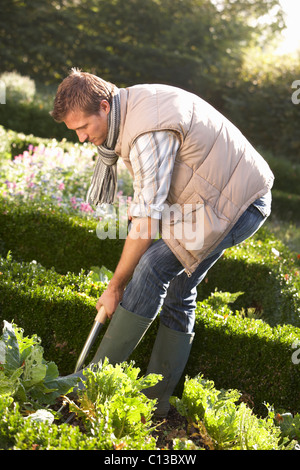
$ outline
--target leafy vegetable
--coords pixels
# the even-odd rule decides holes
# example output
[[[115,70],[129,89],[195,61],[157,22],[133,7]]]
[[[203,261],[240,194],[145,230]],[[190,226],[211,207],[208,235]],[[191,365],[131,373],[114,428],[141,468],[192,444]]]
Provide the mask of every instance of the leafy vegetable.
[[[257,417],[245,403],[238,403],[240,395],[237,390],[217,390],[214,386],[214,382],[205,379],[200,374],[192,379],[186,379],[182,398],[171,397],[171,401],[176,407],[181,414],[185,416],[196,427],[208,434],[213,444],[213,448],[217,450],[290,450],[295,447],[296,442],[283,437],[279,427],[274,424],[274,421],[270,415],[265,419]]]
[[[95,282],[108,283],[112,277],[113,276],[113,272],[108,269],[104,266],[100,266],[102,267],[100,268],[97,266],[92,266],[90,271],[89,276],[93,282]]]
[[[156,400],[149,400],[141,391],[154,385],[163,377],[159,375],[153,374],[138,378],[140,369],[133,366],[133,363],[123,363],[112,366],[107,359],[95,370],[89,369],[84,370],[85,380],[85,388],[78,391],[78,405],[67,399],[69,402],[70,409],[83,419],[86,428],[93,436],[103,432],[103,424],[105,423],[106,429],[110,429],[113,436],[116,441],[122,439],[125,443],[128,437],[139,442],[145,441],[144,446],[150,439],[150,429],[152,416],[155,406]]]
[[[77,379],[73,377],[59,377],[58,368],[54,362],[47,362],[43,357],[43,349],[40,343],[40,339],[35,335],[30,338],[23,336],[23,330],[4,320],[3,334],[0,341],[0,360],[1,364],[0,377],[0,395],[11,396],[21,404],[28,406],[28,402],[35,410],[42,405],[48,405],[53,404],[58,396],[66,394],[73,388],[76,383]]]

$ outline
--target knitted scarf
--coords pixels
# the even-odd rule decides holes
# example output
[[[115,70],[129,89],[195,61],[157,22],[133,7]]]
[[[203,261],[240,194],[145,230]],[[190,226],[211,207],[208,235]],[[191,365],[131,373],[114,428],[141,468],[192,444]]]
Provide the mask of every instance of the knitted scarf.
[[[97,147],[98,153],[98,158],[87,194],[86,199],[87,203],[96,205],[106,203],[112,204],[115,198],[117,186],[117,164],[118,156],[114,150],[119,133],[120,119],[120,102],[119,91],[115,86],[114,95],[112,99],[111,109],[108,116],[108,133],[106,141],[101,145]]]

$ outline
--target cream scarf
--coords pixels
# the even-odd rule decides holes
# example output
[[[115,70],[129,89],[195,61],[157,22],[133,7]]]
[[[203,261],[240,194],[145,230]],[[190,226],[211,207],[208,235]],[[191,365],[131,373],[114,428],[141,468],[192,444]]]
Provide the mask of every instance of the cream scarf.
[[[119,132],[120,122],[120,102],[119,89],[115,86],[110,112],[108,116],[108,133],[107,138],[103,145],[97,147],[98,153],[98,158],[91,181],[91,183],[86,198],[87,203],[95,205],[106,203],[112,204],[115,198],[117,187],[117,164],[118,156],[114,151]]]

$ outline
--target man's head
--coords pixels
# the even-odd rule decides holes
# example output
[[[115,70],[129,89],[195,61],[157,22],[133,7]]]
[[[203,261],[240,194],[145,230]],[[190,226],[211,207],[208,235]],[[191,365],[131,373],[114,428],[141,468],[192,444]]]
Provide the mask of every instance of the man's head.
[[[65,78],[58,88],[54,103],[54,107],[51,113],[52,117],[58,122],[64,122],[68,128],[76,131],[80,142],[89,141],[97,145],[102,145],[106,140],[108,128],[108,115],[110,110],[114,85],[101,79],[95,75],[83,72],[77,69],[72,69],[68,77]]]

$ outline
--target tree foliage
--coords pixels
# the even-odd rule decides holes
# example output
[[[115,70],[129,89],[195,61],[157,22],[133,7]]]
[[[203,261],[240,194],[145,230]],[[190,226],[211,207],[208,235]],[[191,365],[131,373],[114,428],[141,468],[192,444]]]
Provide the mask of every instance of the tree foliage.
[[[0,54],[1,72],[15,70],[47,84],[59,82],[73,65],[99,75],[122,86],[140,82],[167,82],[204,95],[218,105],[221,98],[220,91],[242,65],[243,48],[256,41],[259,31],[265,30],[268,22],[270,31],[282,27],[280,9],[270,22],[268,18],[258,26],[257,19],[267,14],[278,5],[278,0],[225,0],[219,2],[207,0],[100,0],[2,0],[0,26],[1,37]]]
[[[14,71],[35,80],[38,93],[30,103],[19,104],[8,98],[6,106],[1,107],[0,121],[3,125],[12,129],[45,137],[51,136],[60,138],[65,130],[49,120],[48,109],[52,104],[57,84],[67,75],[71,67],[78,67],[85,71],[94,73],[121,86],[129,86],[138,83],[166,83],[177,86],[200,95],[231,119],[255,145],[262,146],[277,154],[297,157],[300,139],[297,127],[298,109],[291,101],[291,84],[299,75],[299,66],[284,66],[284,77],[276,72],[283,67],[276,65],[274,57],[266,72],[266,54],[256,57],[249,68],[248,51],[267,49],[283,26],[283,13],[277,0],[44,0],[1,0],[0,33],[0,74]],[[280,129],[275,136],[274,129]]]

